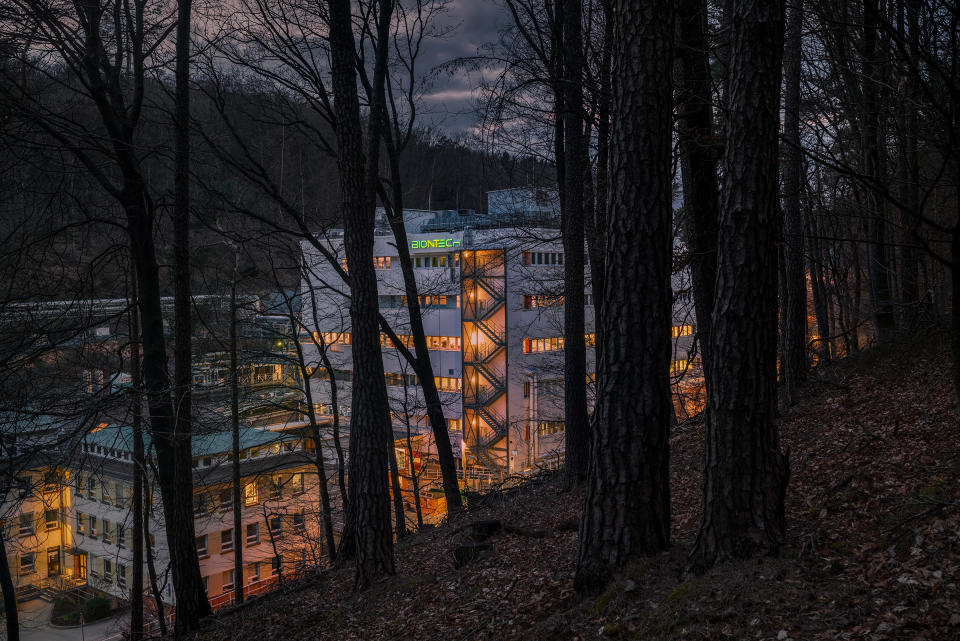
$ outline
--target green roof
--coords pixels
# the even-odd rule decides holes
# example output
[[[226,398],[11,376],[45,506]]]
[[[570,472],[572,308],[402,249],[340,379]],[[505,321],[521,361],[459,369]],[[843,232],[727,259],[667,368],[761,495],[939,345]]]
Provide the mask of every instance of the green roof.
[[[108,425],[94,430],[84,438],[84,442],[94,445],[128,451],[133,451],[133,429],[129,426]],[[192,435],[192,457],[213,455],[230,452],[232,448],[232,433],[228,431]],[[241,426],[239,437],[241,450],[286,441],[297,440],[297,436],[272,431],[265,428]],[[151,441],[148,430],[144,430],[144,447],[148,448]]]
[[[58,417],[26,411],[28,412],[0,412],[0,434],[18,434],[39,433],[56,430],[66,423]]]

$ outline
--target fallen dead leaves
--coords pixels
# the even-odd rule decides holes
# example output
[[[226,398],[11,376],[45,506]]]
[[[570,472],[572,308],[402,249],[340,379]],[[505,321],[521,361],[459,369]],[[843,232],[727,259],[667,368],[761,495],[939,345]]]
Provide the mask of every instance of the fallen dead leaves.
[[[816,372],[803,400],[785,411],[781,421],[782,442],[791,449],[787,545],[780,556],[727,564],[685,582],[678,577],[697,526],[702,464],[703,425],[695,423],[677,427],[671,440],[674,550],[630,565],[604,596],[578,603],[571,588],[577,549],[576,521],[583,495],[561,492],[559,479],[536,482],[521,492],[491,500],[468,520],[489,519],[548,534],[539,539],[500,531],[490,539],[493,548],[457,571],[450,556],[459,522],[416,535],[397,544],[397,575],[360,594],[353,593],[351,571],[332,572],[293,591],[269,595],[239,612],[218,617],[198,638],[204,640],[440,640],[444,641],[570,639],[912,639],[960,640],[960,509],[958,439],[946,351],[934,348],[864,354]]]

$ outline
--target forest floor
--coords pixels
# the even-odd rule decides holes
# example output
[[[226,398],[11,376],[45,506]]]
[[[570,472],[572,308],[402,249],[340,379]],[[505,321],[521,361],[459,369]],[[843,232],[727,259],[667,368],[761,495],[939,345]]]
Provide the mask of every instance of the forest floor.
[[[791,475],[787,500],[787,544],[780,555],[721,565],[703,576],[682,581],[681,572],[697,527],[705,427],[699,421],[677,427],[671,439],[674,548],[663,555],[637,560],[599,598],[577,601],[572,588],[577,549],[577,522],[583,494],[561,492],[557,476],[540,478],[513,492],[491,496],[464,519],[402,540],[396,547],[397,575],[362,593],[353,593],[351,569],[327,573],[258,600],[237,612],[220,614],[197,638],[201,640],[398,640],[735,639],[960,639],[960,442],[950,380],[949,350],[938,340],[864,352],[817,370],[796,404],[784,410],[781,421],[782,445],[790,448]],[[459,570],[453,568],[452,551],[464,534],[463,525],[481,519],[497,519],[515,531],[501,530],[490,539],[493,548]]]

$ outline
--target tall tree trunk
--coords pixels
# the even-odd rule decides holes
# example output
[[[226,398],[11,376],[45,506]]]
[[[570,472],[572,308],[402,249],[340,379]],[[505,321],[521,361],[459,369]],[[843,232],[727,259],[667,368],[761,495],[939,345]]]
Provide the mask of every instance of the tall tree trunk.
[[[590,259],[591,289],[594,307],[594,326],[597,331],[601,330],[600,312],[602,308],[604,286],[605,248],[604,243],[609,195],[609,161],[610,139],[611,97],[611,74],[613,38],[612,0],[603,0],[604,30],[603,50],[601,57],[597,105],[597,132],[596,185],[592,212],[584,213],[585,225],[585,237]],[[595,352],[595,362],[599,364],[601,340],[597,338]]]
[[[412,443],[410,417],[407,407],[407,390],[406,381],[404,378],[404,406],[406,437],[407,454],[410,462],[410,476],[417,519],[418,530],[423,528],[423,516],[420,495],[419,478],[417,472],[413,463],[414,459],[414,453]]]
[[[671,269],[672,265],[671,128],[672,99],[671,72],[674,33],[672,1],[648,2],[642,11],[626,0],[614,2],[613,104],[615,114],[611,153],[611,201],[605,240],[607,249],[602,336],[603,342],[595,425],[591,435],[590,461],[584,509],[581,518],[578,566],[574,584],[579,594],[597,594],[609,581],[613,570],[633,555],[657,552],[669,546],[670,517],[668,433],[673,411],[669,386],[670,338],[672,319]]]
[[[336,562],[337,555],[335,535],[332,516],[332,512],[326,473],[325,459],[322,442],[322,437],[316,415],[305,362],[302,355],[302,348],[298,346],[298,355],[301,368],[301,375],[304,381],[304,388],[308,410],[308,419],[310,423],[311,435],[315,444],[315,464],[318,474],[319,491],[321,502],[321,516],[323,523],[324,535],[331,565]]]
[[[388,449],[391,489],[394,510],[395,530],[397,539],[407,536],[408,532],[406,525],[405,511],[403,506],[402,489],[400,483],[400,478],[395,448],[394,449],[392,439]]]
[[[785,528],[784,499],[788,476],[788,460],[781,452],[776,421],[778,243],[780,225],[778,201],[778,117],[784,30],[784,0],[734,0],[723,178],[721,213],[718,241],[718,275],[714,308],[712,382],[708,394],[707,452],[701,521],[689,569],[700,572],[717,562],[749,555],[758,549],[776,550],[783,542]]]
[[[378,47],[373,80],[374,88],[366,159],[362,147],[360,112],[355,71],[355,47],[350,0],[328,0],[332,83],[337,120],[337,144],[345,246],[350,282],[350,315],[353,339],[352,350],[354,368],[349,455],[349,506],[346,531],[352,527],[356,562],[356,589],[365,589],[376,577],[395,573],[387,484],[387,462],[388,406],[380,341],[377,279],[373,264],[374,223],[376,186],[379,179],[378,162],[384,116],[382,110],[387,47]],[[386,42],[393,7],[391,0],[379,0],[378,42]]]
[[[864,173],[872,183],[866,190],[865,199],[867,206],[867,265],[870,300],[875,333],[878,343],[889,341],[895,325],[884,203],[878,191],[884,178],[881,171],[881,147],[882,143],[880,121],[880,87],[883,80],[880,71],[878,43],[878,31],[880,23],[878,0],[863,0],[863,142],[862,146]]]
[[[297,359],[307,410],[307,416],[310,426],[310,435],[314,442],[314,462],[317,469],[321,507],[321,515],[330,565],[337,561],[336,537],[334,530],[331,505],[321,431],[317,419],[311,384],[311,373],[308,369],[301,342],[294,339]],[[285,298],[292,336],[296,337],[298,333],[298,321],[296,312],[290,300]],[[336,382],[333,376],[332,366],[328,370],[333,388],[334,421],[337,419],[336,402]],[[320,353],[326,358],[326,347],[321,334],[317,332],[321,339],[315,343]],[[317,318],[315,297],[311,294],[311,300],[315,319]]]
[[[784,281],[785,300],[781,302],[784,333],[784,360],[782,370],[785,375],[787,388],[791,398],[797,386],[806,380],[808,364],[807,355],[807,290],[804,260],[803,228],[800,201],[802,186],[802,159],[799,123],[803,14],[803,0],[794,0],[787,17],[784,59],[785,75],[783,106],[784,117],[783,136],[785,144],[783,170],[784,197],[783,202],[785,268]]]
[[[717,146],[714,140],[712,117],[712,92],[707,35],[707,10],[705,0],[681,0],[678,4],[678,48],[677,81],[680,106],[677,120],[681,158],[681,171],[685,213],[683,231],[686,243],[692,255],[690,266],[699,350],[703,365],[705,384],[709,387],[709,367],[711,360],[711,320],[715,289],[717,240],[719,213],[719,197],[717,171]]]
[[[136,275],[131,273],[131,303],[129,315],[130,366],[132,389],[133,468],[132,509],[133,560],[130,608],[130,641],[142,641],[144,630],[144,574],[143,570],[144,560],[143,522],[144,517],[143,494],[143,481],[145,470],[141,465],[144,460],[142,424],[142,400],[140,394],[141,381],[140,369],[139,321],[138,317]]]
[[[322,365],[327,374],[330,389],[332,424],[332,438],[337,458],[337,480],[341,503],[341,512],[345,515],[348,511],[348,502],[345,478],[345,458],[341,442],[340,443],[338,390],[334,369],[327,353],[327,346],[319,329],[319,324],[313,329],[314,335],[319,336],[318,350]],[[319,318],[316,297],[312,289],[310,295],[310,300],[314,321]],[[336,550],[331,549],[331,562],[335,561],[337,554]],[[319,441],[319,431],[313,437]]]
[[[901,235],[900,299],[903,311],[903,329],[908,332],[916,329],[919,313],[922,309],[920,292],[918,247],[912,233],[918,224],[918,218],[920,213],[918,140],[919,122],[916,100],[921,94],[919,75],[914,70],[918,69],[919,33],[918,10],[919,0],[898,0],[899,12],[899,36],[911,44],[906,50],[909,57],[901,72],[906,78],[906,89],[900,92],[899,125],[900,160],[899,165],[900,199],[903,204],[901,212],[901,224],[904,230]]]
[[[388,126],[386,134],[392,183],[392,205],[389,209],[389,220],[396,242],[407,301],[407,308],[415,354],[410,363],[420,382],[429,422],[434,436],[447,510],[451,514],[462,512],[463,508],[455,462],[446,419],[443,412],[443,404],[438,391],[424,327],[418,289],[403,219],[404,204],[398,151],[394,145],[394,139]]]
[[[563,83],[564,158],[565,164],[564,189],[564,206],[562,210],[562,241],[564,252],[564,347],[565,483],[568,489],[582,484],[586,477],[589,459],[590,430],[587,410],[584,296],[585,281],[584,274],[584,187],[586,151],[583,126],[583,96],[582,81],[584,58],[582,36],[582,3],[578,0],[565,0],[562,5],[564,68]]]
[[[135,465],[139,465],[144,472],[143,501],[143,529],[142,533],[144,549],[151,592],[153,596],[157,613],[159,630],[162,637],[167,635],[167,627],[164,603],[158,580],[158,576],[154,560],[150,529],[150,517],[152,513],[152,498],[149,484],[147,480],[147,460],[146,455],[141,448],[143,456],[139,462],[135,462]]]
[[[809,230],[806,236],[806,240],[808,248],[808,260],[819,341],[816,347],[819,363],[829,362],[832,357],[832,333],[830,325],[829,298],[826,288],[822,253],[820,249],[820,241],[816,237],[818,233],[815,221],[809,216]]]
[[[143,378],[150,414],[151,433],[157,458],[157,473],[163,504],[166,536],[170,552],[177,607],[177,627],[183,631],[195,629],[203,617],[212,613],[203,586],[195,543],[193,512],[192,459],[189,433],[177,433],[171,400],[161,305],[158,267],[152,234],[154,218],[145,189],[138,175],[132,175],[121,197],[127,216],[133,256],[138,279],[143,357]]]
[[[229,340],[230,344],[230,396],[232,441],[231,456],[234,552],[234,601],[237,605],[243,602],[243,561],[242,504],[241,497],[243,490],[240,467],[239,382],[237,299],[237,288],[239,253],[235,253],[235,262],[231,280]],[[235,247],[235,252],[240,251]]]
[[[0,533],[0,589],[2,593],[4,602],[5,624],[6,637],[7,641],[20,641],[16,590],[14,586],[8,561],[6,545],[5,546],[6,537],[5,533]]]

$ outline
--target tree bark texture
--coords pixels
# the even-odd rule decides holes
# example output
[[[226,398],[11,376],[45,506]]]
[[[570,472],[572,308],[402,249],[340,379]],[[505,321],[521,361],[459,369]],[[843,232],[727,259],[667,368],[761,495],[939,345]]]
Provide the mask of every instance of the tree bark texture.
[[[229,339],[230,343],[230,406],[232,442],[231,457],[234,555],[234,602],[240,605],[243,601],[243,552],[242,497],[243,489],[241,477],[240,460],[239,376],[238,349],[237,287],[239,255],[237,253],[231,282]]]
[[[389,218],[396,242],[408,305],[408,313],[416,357],[410,363],[419,379],[429,422],[434,436],[448,514],[460,513],[463,508],[456,468],[447,422],[443,412],[443,404],[436,386],[436,381],[427,343],[409,244],[403,222],[403,201],[398,158],[392,151],[390,161],[394,187],[393,194],[393,215]]]
[[[582,3],[578,0],[563,1],[563,34],[564,80],[561,86],[564,93],[563,103],[565,173],[564,180],[564,206],[562,210],[562,241],[564,252],[564,329],[565,483],[567,488],[578,486],[586,479],[589,456],[589,424],[587,408],[584,296],[585,281],[584,272],[585,253],[584,236],[584,182],[587,157],[583,129],[583,94],[582,81],[584,56],[582,37]]]
[[[378,288],[373,262],[375,199],[382,113],[386,47],[379,47],[374,78],[374,108],[371,114],[367,158],[364,153],[355,67],[355,46],[350,0],[328,0],[332,82],[337,120],[337,144],[344,230],[344,243],[350,279],[350,315],[353,338],[352,352],[354,369],[348,467],[349,496],[348,529],[352,527],[356,564],[355,588],[364,590],[376,577],[394,574],[393,544],[388,491],[388,406],[380,342]],[[392,2],[380,0],[379,42],[386,42]]]
[[[4,605],[6,640],[11,641],[20,641],[16,590],[12,578],[8,560],[5,542],[6,536],[0,536],[0,590],[3,596]]]
[[[802,186],[802,157],[799,126],[803,9],[803,0],[794,0],[787,17],[784,60],[785,72],[783,107],[784,118],[783,209],[785,252],[785,300],[781,302],[784,332],[783,371],[792,394],[797,385],[805,381],[808,367],[807,350],[807,288],[804,261],[803,225],[800,202]]]
[[[882,175],[881,164],[880,88],[883,81],[879,62],[878,31],[880,24],[880,11],[877,0],[863,0],[863,83],[862,96],[863,140],[862,147],[864,174],[876,186],[886,178]],[[893,299],[889,250],[887,238],[884,201],[876,189],[871,187],[866,190],[865,201],[867,208],[867,270],[874,328],[874,332],[878,342],[887,342],[896,328],[893,307]]]
[[[143,504],[144,466],[144,448],[142,428],[142,401],[141,396],[139,326],[138,309],[136,303],[138,297],[135,273],[131,273],[130,283],[132,304],[129,311],[130,368],[132,388],[133,469],[132,506],[132,527],[133,541],[132,578],[130,602],[130,641],[142,641],[144,629],[143,613],[144,603],[144,552],[143,529],[144,508]]]
[[[723,184],[718,242],[718,271],[713,320],[712,384],[708,392],[707,451],[701,521],[689,569],[700,572],[717,562],[748,556],[758,549],[775,550],[784,542],[784,498],[788,477],[788,460],[781,452],[775,419],[777,372],[778,304],[778,249],[781,219],[778,204],[778,148],[779,102],[784,30],[784,0],[733,0],[731,58],[723,166]]]
[[[709,63],[709,47],[707,39],[707,9],[705,0],[682,0],[677,4],[678,44],[677,80],[679,105],[677,118],[685,215],[683,233],[692,257],[690,265],[697,330],[697,339],[707,387],[711,384],[708,373],[711,360],[711,320],[715,289],[719,208],[719,198],[716,145],[713,134],[712,113],[712,82]]]
[[[670,335],[672,320],[671,268],[672,264],[671,129],[672,99],[671,72],[674,34],[672,1],[662,0],[638,6],[626,0],[614,2],[613,101],[614,122],[611,150],[611,198],[605,242],[607,247],[602,337],[603,342],[595,423],[591,440],[589,473],[580,529],[580,540],[575,587],[579,594],[597,594],[610,580],[613,570],[633,555],[657,552],[669,546],[670,516],[668,436],[673,411],[669,386]]]
[[[187,631],[198,627],[200,619],[211,613],[200,572],[196,549],[193,510],[192,459],[189,434],[177,433],[171,400],[163,324],[158,267],[152,234],[154,218],[145,189],[138,173],[134,173],[122,193],[122,201],[127,217],[127,224],[138,281],[143,353],[143,377],[150,415],[150,429],[157,457],[158,478],[164,510],[165,528],[171,559],[171,567],[177,603],[177,630]]]

